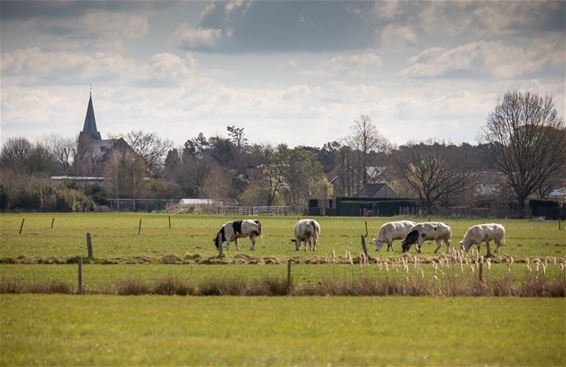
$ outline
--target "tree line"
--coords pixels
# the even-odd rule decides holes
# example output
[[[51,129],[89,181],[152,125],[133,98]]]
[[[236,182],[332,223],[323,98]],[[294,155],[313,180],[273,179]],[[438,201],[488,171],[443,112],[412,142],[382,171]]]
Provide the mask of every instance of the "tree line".
[[[88,210],[113,198],[144,198],[177,199],[183,197],[205,198],[244,205],[286,205],[307,206],[308,200],[356,195],[367,183],[388,183],[401,197],[418,198],[429,211],[435,206],[462,205],[507,205],[523,210],[528,197],[545,198],[551,188],[563,184],[561,169],[566,163],[566,132],[563,118],[559,116],[551,96],[540,96],[529,92],[509,91],[502,97],[487,118],[479,144],[456,144],[432,139],[395,146],[380,133],[370,116],[362,115],[352,122],[350,135],[326,143],[322,147],[258,144],[248,141],[244,128],[228,125],[224,135],[208,137],[201,133],[188,139],[179,147],[153,133],[135,130],[119,137],[131,148],[110,150],[102,159],[91,156],[78,139],[50,135],[32,143],[23,137],[9,139],[0,150],[0,209]],[[74,182],[53,183],[48,177],[56,175],[73,176],[101,176],[105,178],[102,185],[81,186]]]

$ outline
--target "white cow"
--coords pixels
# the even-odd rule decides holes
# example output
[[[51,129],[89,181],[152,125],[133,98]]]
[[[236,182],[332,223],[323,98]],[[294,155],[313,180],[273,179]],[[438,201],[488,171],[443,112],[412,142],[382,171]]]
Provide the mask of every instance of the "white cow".
[[[226,241],[226,248],[228,251],[230,242],[234,240],[237,251],[238,249],[238,238],[249,237],[251,241],[251,251],[255,250],[255,238],[261,235],[262,228],[259,220],[242,220],[238,221],[231,221],[224,224],[219,231],[213,241],[217,249]]]
[[[393,244],[393,240],[401,240],[405,239],[411,228],[415,226],[417,223],[407,220],[401,221],[395,221],[386,223],[381,226],[379,232],[374,240],[376,251],[379,251],[382,247],[384,242],[388,244],[387,251],[394,251]]]
[[[307,243],[310,251],[316,251],[317,242],[320,235],[321,228],[319,223],[313,219],[300,219],[295,225],[294,229],[295,239],[290,240],[296,244],[296,250],[299,251],[303,242],[304,242],[304,250],[307,251]]]
[[[487,250],[487,256],[491,256],[490,249],[490,241],[494,240],[496,247],[495,251],[497,254],[502,243],[505,243],[505,229],[502,224],[491,223],[489,224],[480,224],[472,226],[468,229],[464,236],[464,239],[460,243],[461,249],[467,252],[472,245],[476,244],[479,252],[481,242],[486,242]]]
[[[424,223],[419,223],[412,227],[403,242],[403,252],[408,252],[412,244],[416,243],[417,252],[422,254],[422,244],[426,241],[435,239],[437,246],[434,252],[436,254],[441,245],[441,241],[445,243],[447,248],[448,253],[451,243],[451,229],[447,224],[440,222],[426,222]]]

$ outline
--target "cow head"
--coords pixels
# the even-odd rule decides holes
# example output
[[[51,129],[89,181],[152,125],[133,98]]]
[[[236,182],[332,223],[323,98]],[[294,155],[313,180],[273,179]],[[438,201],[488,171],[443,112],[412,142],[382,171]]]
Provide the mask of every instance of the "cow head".
[[[417,230],[414,230],[409,233],[406,237],[402,244],[402,248],[403,252],[408,252],[412,244],[416,243],[418,239],[419,233]]]
[[[300,241],[299,241],[295,239],[291,239],[290,241],[295,244],[296,248],[296,251],[300,251],[300,245],[301,245]]]
[[[257,225],[258,226],[258,230],[256,231],[257,235],[257,236],[261,236],[262,234],[262,229],[261,222],[258,220],[254,220],[254,221]]]

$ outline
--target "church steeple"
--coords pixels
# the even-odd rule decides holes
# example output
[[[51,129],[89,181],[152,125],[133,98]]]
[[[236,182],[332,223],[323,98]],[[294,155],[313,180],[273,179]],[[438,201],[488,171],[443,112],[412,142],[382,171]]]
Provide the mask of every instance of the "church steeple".
[[[92,85],[91,87],[90,96],[86,115],[84,123],[83,129],[80,135],[87,137],[94,140],[101,140],[101,136],[99,131],[97,129],[94,111],[92,100]]]

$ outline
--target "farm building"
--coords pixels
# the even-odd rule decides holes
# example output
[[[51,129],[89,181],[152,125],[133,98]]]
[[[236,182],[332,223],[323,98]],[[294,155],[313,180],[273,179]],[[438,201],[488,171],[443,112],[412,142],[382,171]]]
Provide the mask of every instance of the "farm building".
[[[351,216],[393,216],[399,214],[401,208],[414,207],[418,206],[418,201],[406,198],[402,198],[388,185],[383,182],[378,184],[367,184],[353,197],[338,197],[326,203],[315,199],[309,201],[309,215]]]

